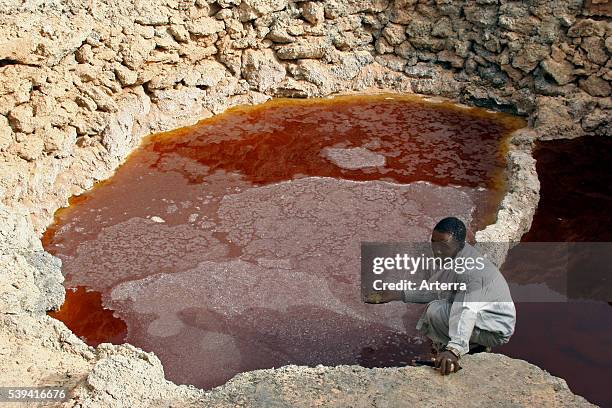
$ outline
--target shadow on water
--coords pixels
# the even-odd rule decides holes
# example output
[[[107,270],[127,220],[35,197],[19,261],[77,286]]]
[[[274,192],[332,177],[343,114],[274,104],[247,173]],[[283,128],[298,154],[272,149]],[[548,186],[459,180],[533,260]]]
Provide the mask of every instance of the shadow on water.
[[[582,301],[572,300],[561,303],[517,303],[517,324],[515,334],[507,345],[500,347],[498,351],[513,357],[527,360],[566,380],[572,391],[601,406],[612,406],[612,394],[610,387],[612,380],[612,308],[609,301]],[[610,209],[612,205],[612,139],[603,137],[585,137],[576,139],[539,142],[535,155],[537,162],[537,170],[541,185],[541,197],[530,231],[523,237],[522,242],[612,242],[612,231]],[[609,288],[610,268],[598,270],[591,265],[592,260],[579,258],[569,266],[567,283],[569,291],[585,292],[589,282],[601,282]],[[510,280],[537,280],[556,287],[555,277],[537,277],[519,276],[511,249],[503,274]]]

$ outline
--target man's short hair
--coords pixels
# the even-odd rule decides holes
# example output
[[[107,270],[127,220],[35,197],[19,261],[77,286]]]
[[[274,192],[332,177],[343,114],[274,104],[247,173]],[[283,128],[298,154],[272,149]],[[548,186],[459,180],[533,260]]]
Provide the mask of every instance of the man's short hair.
[[[448,217],[439,221],[434,228],[434,230],[445,233],[449,233],[455,241],[460,243],[464,243],[466,238],[466,227],[464,223],[459,219],[455,217]]]

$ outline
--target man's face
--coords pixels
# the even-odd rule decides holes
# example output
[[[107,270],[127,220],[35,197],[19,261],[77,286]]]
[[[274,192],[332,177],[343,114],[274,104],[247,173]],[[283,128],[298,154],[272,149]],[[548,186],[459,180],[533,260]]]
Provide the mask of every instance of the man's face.
[[[459,245],[453,238],[451,234],[434,230],[432,233],[431,241],[432,249],[434,256],[442,258],[454,258],[459,251]]]

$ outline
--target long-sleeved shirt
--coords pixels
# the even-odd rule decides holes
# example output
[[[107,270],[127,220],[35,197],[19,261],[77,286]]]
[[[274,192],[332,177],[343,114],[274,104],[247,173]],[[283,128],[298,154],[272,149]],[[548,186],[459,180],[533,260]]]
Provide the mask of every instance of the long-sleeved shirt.
[[[446,299],[452,302],[449,320],[449,334],[450,340],[447,345],[463,355],[469,351],[469,341],[474,327],[498,334],[502,338],[508,338],[513,334],[516,320],[516,313],[507,282],[497,267],[484,257],[470,244],[466,243],[455,258],[480,258],[485,267],[481,268],[474,267],[460,273],[447,269],[438,270],[426,281],[430,282],[465,283],[465,290],[440,291],[436,290],[408,290],[404,292],[403,297],[404,302],[417,303],[428,303],[434,300]]]

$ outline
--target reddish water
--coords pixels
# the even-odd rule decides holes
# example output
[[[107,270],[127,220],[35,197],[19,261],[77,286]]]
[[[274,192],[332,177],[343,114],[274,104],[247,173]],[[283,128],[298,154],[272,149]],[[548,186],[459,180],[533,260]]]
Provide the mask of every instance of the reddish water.
[[[610,391],[612,355],[612,309],[607,301],[572,301],[564,303],[517,303],[517,329],[510,343],[500,348],[500,352],[531,362],[566,380],[573,391],[602,406],[612,406],[612,395]],[[612,147],[612,139],[603,137],[592,137],[539,143],[536,153],[538,175],[541,183],[541,197],[531,229],[523,238],[522,242],[547,242],[562,241],[585,242],[612,242],[612,230],[610,226],[610,209],[612,205],[612,163],[609,158]],[[509,280],[525,283],[543,283],[554,289],[559,289],[560,283],[556,276],[543,274],[526,276],[516,266],[522,262],[514,258],[512,250],[503,272]],[[604,273],[608,276],[595,276],[602,271],[591,267],[590,260],[579,259],[569,267],[569,275],[577,278],[569,280],[568,285],[577,285],[591,281],[605,283],[609,276],[609,266]],[[596,299],[602,286],[580,287],[578,292],[590,294]]]
[[[102,297],[100,292],[88,290],[84,286],[80,286],[67,290],[66,299],[60,311],[49,312],[50,316],[61,320],[77,334],[86,336],[87,343],[94,346],[104,342],[110,342],[115,344],[119,344],[125,342],[127,331],[127,324],[119,318],[113,315],[113,311],[104,308],[102,302]]]
[[[382,306],[362,304],[359,285],[359,241],[425,241],[439,218],[457,215],[476,228],[491,221],[503,191],[504,137],[525,123],[506,115],[425,102],[415,98],[383,96],[344,97],[327,100],[276,100],[256,107],[236,108],[191,127],[149,137],[112,178],[71,201],[71,206],[60,211],[42,239],[46,249],[62,259],[67,287],[84,286],[101,294],[102,304],[88,302],[77,292],[68,292],[68,301],[56,315],[87,340],[101,330],[83,322],[82,314],[75,318],[75,309],[98,320],[100,307],[114,310],[114,316],[127,324],[126,340],[160,356],[169,379],[208,388],[223,383],[240,371],[290,364],[361,364],[367,366],[403,365],[414,355],[428,350],[413,328],[423,308],[394,303]],[[108,340],[121,333],[109,322]]]

